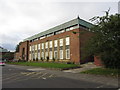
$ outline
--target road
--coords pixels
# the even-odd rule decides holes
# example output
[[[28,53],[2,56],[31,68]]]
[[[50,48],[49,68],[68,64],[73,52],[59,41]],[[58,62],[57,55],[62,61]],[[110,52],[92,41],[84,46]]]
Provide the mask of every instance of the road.
[[[117,88],[114,86],[110,85],[106,85],[99,83],[92,82],[88,81],[85,81],[81,79],[73,79],[78,77],[75,76],[75,74],[67,73],[60,71],[51,70],[36,68],[20,66],[9,65],[5,65],[7,66],[2,67],[2,88]],[[66,76],[67,74],[68,76],[68,77]]]

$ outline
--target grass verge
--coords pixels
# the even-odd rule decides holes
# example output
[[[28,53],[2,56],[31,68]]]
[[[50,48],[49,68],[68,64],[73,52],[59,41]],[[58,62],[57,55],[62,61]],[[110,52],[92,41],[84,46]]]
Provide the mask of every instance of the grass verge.
[[[109,76],[118,77],[119,74],[120,76],[120,71],[118,69],[114,69],[104,68],[93,68],[95,69],[87,70],[79,73],[90,74],[100,75]]]
[[[63,69],[67,69],[81,67],[79,65],[73,64],[67,64],[59,63],[55,63],[43,62],[44,63],[40,62],[42,63],[38,62],[9,62],[8,64],[22,65],[29,66],[35,66],[39,67],[50,68]]]

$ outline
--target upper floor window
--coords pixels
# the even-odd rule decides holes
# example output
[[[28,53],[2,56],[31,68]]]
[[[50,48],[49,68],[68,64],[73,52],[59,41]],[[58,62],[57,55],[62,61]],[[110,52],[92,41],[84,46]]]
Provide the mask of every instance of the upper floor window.
[[[31,45],[29,48],[29,51],[31,51]]]
[[[38,44],[38,50],[40,50],[40,44]]]
[[[39,38],[42,39],[43,39],[47,36],[43,36],[41,37]]]
[[[44,49],[44,43],[42,43],[42,49]]]
[[[70,30],[73,30],[74,28],[75,27],[70,27]]]
[[[60,46],[63,46],[63,39],[60,39]]]
[[[58,44],[56,39],[54,42],[54,47],[55,47],[59,46],[56,44]]]
[[[48,43],[47,41],[45,47],[48,48]]]
[[[66,40],[66,45],[70,45],[70,37],[66,37],[65,42]]]
[[[49,47],[52,48],[52,41],[49,42]]]
[[[66,28],[66,31],[70,31],[70,28]]]
[[[37,43],[35,46],[35,50],[37,50]]]
[[[34,45],[32,45],[32,51],[34,51]]]

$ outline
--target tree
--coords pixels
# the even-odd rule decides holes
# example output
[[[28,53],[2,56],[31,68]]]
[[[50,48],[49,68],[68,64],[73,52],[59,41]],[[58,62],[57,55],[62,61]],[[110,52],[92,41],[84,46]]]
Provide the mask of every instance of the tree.
[[[14,58],[14,52],[9,52],[5,53],[2,57],[2,58],[8,60],[6,61],[10,60],[13,60]]]
[[[101,16],[94,17],[91,19],[89,20],[94,21],[95,21],[95,25],[91,28],[91,32],[95,33],[93,34],[95,35],[91,38],[90,39],[87,43],[84,49],[87,51],[86,57],[87,56],[94,55],[99,56],[100,56],[100,57],[104,64],[107,68],[120,68],[120,14],[110,15],[109,14],[109,10],[105,12],[106,14],[105,16],[99,17]]]
[[[19,52],[19,44],[17,44],[16,47],[15,52]]]

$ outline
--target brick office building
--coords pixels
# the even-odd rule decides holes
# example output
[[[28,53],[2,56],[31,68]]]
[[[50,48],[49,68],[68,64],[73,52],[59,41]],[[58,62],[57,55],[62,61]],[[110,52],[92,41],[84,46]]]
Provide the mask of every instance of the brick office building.
[[[19,51],[20,52],[16,53],[16,59],[31,61],[36,61],[47,60],[51,61],[53,60],[61,62],[70,62],[81,63],[84,52],[81,48],[83,47],[86,41],[92,34],[93,33],[89,32],[89,28],[93,25],[92,24],[83,20],[78,17],[78,18],[72,20],[57,26],[45,31],[32,36],[23,40],[24,41],[20,43],[19,47]],[[75,32],[85,32],[84,34],[76,33],[72,33]]]

